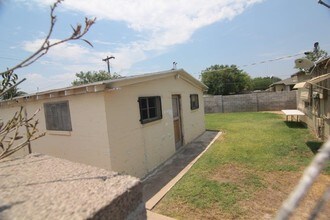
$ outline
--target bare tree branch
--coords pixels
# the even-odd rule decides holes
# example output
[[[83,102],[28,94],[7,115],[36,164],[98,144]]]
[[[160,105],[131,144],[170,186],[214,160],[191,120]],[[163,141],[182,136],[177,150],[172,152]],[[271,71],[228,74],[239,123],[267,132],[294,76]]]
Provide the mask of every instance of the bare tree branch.
[[[76,40],[80,39],[86,41],[85,39],[81,39],[89,30],[91,26],[95,23],[96,19],[96,18],[91,19],[85,18],[85,25],[83,29],[81,24],[77,24],[75,28],[71,26],[73,30],[73,32],[70,37],[68,37],[62,40],[52,43],[49,41],[53,31],[56,21],[56,15],[54,15],[54,12],[56,8],[63,0],[58,0],[51,6],[50,19],[50,27],[48,33],[39,49],[34,53],[20,63],[11,68],[4,72],[0,73],[0,75],[1,75],[7,72],[12,72],[17,69],[29,66],[30,65],[43,56],[47,53],[49,49],[55,46],[69,41]],[[91,45],[89,42],[87,44]]]
[[[2,150],[0,154],[0,160],[6,157],[11,155],[22,148],[28,145],[32,141],[37,139],[45,135],[45,133],[36,134],[38,133],[37,125],[39,124],[38,120],[34,120],[35,117],[40,110],[39,108],[31,117],[28,117],[24,110],[25,115],[23,115],[23,107],[21,107],[19,111],[15,113],[13,117],[6,123],[3,128],[3,124],[0,128],[0,140],[1,146],[0,144]],[[19,128],[24,126],[26,127],[26,132],[25,137],[19,135]],[[15,145],[15,141],[19,140],[22,139],[21,143]]]
[[[40,109],[39,109],[30,117],[28,117],[26,110],[22,106],[19,111],[15,113],[11,119],[6,122],[6,124],[0,119],[0,160],[11,155],[26,146],[29,146],[29,153],[31,153],[30,142],[39,138],[45,135],[45,133],[39,133],[37,126],[39,122],[35,118]],[[92,19],[85,18],[85,23],[84,28],[80,23],[75,27],[71,26],[73,30],[72,34],[66,38],[50,44],[50,39],[53,32],[56,21],[56,16],[54,12],[56,8],[63,0],[58,0],[51,6],[50,15],[50,27],[46,36],[39,49],[27,58],[13,67],[3,72],[0,72],[0,77],[2,77],[2,81],[0,81],[0,101],[2,96],[26,80],[24,79],[17,82],[18,77],[14,72],[15,70],[29,66],[47,53],[49,49],[55,46],[69,41],[81,39],[91,46],[93,45],[88,41],[82,38],[89,30],[91,26],[95,23],[96,18]],[[25,127],[25,135],[19,135],[20,129]],[[25,110],[23,115],[23,108]]]
[[[319,0],[318,3],[325,6],[326,7],[330,9],[330,5],[326,3],[321,0]]]
[[[26,78],[24,78],[18,82],[14,85],[10,87],[7,89],[6,89],[3,91],[1,92],[0,90],[0,97],[1,97],[6,93],[13,89],[26,80]]]

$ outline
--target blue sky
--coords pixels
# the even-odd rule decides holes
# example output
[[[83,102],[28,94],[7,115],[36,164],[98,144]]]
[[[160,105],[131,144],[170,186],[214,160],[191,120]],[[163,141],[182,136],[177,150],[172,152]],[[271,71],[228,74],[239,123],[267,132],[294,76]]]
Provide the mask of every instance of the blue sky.
[[[117,57],[111,60],[111,71],[126,76],[171,69],[173,60],[177,62],[177,67],[182,68],[197,78],[203,69],[215,64],[235,64],[248,73],[251,77],[264,76],[276,76],[284,79],[296,72],[294,68],[294,60],[302,55],[263,64],[251,65],[259,62],[302,53],[308,50],[312,50],[314,42],[318,41],[322,49],[330,52],[330,10],[313,0],[171,0],[124,0],[120,1],[110,0],[65,0],[55,12],[58,18],[52,40],[64,38],[71,34],[70,24],[84,23],[84,17],[97,17],[97,21],[85,38],[93,44],[93,48],[81,41],[70,42],[54,48],[45,56],[31,66],[16,71],[20,78],[24,77],[28,79],[19,88],[30,93],[68,86],[73,80],[76,72],[92,70],[106,70],[106,63],[101,60],[110,55]],[[2,71],[24,59],[36,49],[47,32],[49,27],[49,6],[52,1],[44,0],[0,0],[0,25],[2,32],[0,36],[0,64]],[[329,4],[330,0],[323,0]]]

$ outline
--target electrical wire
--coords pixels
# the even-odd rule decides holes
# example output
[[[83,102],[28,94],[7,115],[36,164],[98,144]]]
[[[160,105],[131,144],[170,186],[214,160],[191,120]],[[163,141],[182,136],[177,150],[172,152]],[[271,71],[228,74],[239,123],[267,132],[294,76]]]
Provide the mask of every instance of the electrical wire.
[[[242,65],[243,66],[239,66],[240,68],[245,67],[257,65],[265,63],[278,61],[281,60],[295,57],[300,56],[305,54],[303,53],[297,53],[299,54],[289,55],[273,59],[266,60],[254,63]]]

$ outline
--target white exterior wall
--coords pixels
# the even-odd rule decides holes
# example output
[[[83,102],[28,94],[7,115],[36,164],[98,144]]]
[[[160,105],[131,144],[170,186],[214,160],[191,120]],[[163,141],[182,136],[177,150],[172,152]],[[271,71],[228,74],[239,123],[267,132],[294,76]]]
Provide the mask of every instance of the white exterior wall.
[[[100,93],[94,93],[68,96],[57,98],[53,98],[34,101],[29,101],[21,103],[27,108],[29,116],[37,109],[41,107],[41,110],[36,117],[39,121],[38,129],[42,132],[46,132],[46,136],[32,142],[32,152],[38,152],[61,158],[92,165],[103,168],[111,169],[110,160],[107,129],[105,119],[106,118],[104,102],[104,95],[101,91]],[[72,126],[72,131],[47,131],[45,121],[44,108],[43,103],[51,102],[64,101],[69,100],[70,113]],[[0,117],[8,120],[9,116],[19,109],[18,105],[12,106],[4,106],[0,107]],[[27,153],[26,148],[18,154]]]
[[[204,106],[202,90],[195,87],[180,78],[176,80],[174,76],[169,77],[127,86],[119,87],[118,90],[107,92],[105,98],[106,102],[107,116],[110,145],[111,165],[114,171],[123,172],[138,177],[142,177],[165,161],[175,153],[175,147],[172,108],[172,95],[181,95],[181,112],[184,140],[184,144],[190,142],[205,131],[204,116]],[[141,124],[139,120],[140,116],[138,98],[146,96],[161,96],[162,112],[163,119],[145,124]],[[199,94],[199,109],[194,110],[190,110],[190,94]]]
[[[40,122],[38,127],[41,132],[46,131],[45,118],[43,104],[48,102],[69,101],[72,131],[47,131],[46,136],[32,142],[32,152],[38,152],[115,171],[129,174],[138,177],[143,177],[172,156],[175,152],[173,116],[172,109],[172,95],[181,95],[181,113],[183,140],[183,145],[187,144],[200,135],[205,131],[203,91],[193,83],[188,82],[183,76],[166,75],[152,80],[144,79],[139,83],[134,80],[125,80],[118,82],[111,82],[111,86],[119,89],[111,89],[95,93],[74,94],[76,91],[68,91],[70,95],[64,96],[64,90],[60,90],[51,95],[46,93],[42,96],[43,100],[37,100],[23,101],[19,99],[21,103],[8,105],[4,103],[0,106],[0,117],[6,120],[17,110],[21,104],[25,105],[30,115],[37,109],[42,108],[36,118]],[[138,98],[146,96],[161,96],[162,119],[141,125]],[[190,109],[190,94],[198,94],[199,102],[199,108],[195,110]],[[88,90],[82,87],[76,90],[80,93]],[[19,154],[27,154],[27,150],[22,150]],[[125,86],[128,82],[132,84]]]

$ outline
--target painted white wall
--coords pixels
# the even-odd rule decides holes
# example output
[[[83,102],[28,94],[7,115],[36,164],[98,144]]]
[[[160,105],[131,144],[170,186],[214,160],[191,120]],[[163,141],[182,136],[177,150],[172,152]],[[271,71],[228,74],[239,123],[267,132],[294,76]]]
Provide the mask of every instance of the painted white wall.
[[[107,92],[105,96],[107,113],[108,129],[109,133],[111,162],[113,170],[130,174],[141,178],[165,161],[175,153],[175,147],[172,110],[172,95],[181,95],[182,122],[184,139],[184,144],[188,143],[205,131],[204,116],[204,107],[202,91],[183,80],[183,79],[170,76],[165,78],[127,86],[119,87],[116,91]],[[139,120],[140,118],[138,98],[146,96],[161,96],[163,119],[142,125]],[[196,110],[190,110],[190,94],[198,94],[200,107]]]
[[[0,117],[7,119],[21,104],[27,107],[30,115],[37,109],[42,108],[37,117],[40,122],[39,129],[47,132],[46,136],[32,143],[32,151],[87,164],[129,174],[138,177],[143,177],[173,155],[176,151],[175,147],[172,108],[172,95],[181,95],[181,111],[183,136],[183,144],[187,144],[205,131],[204,116],[204,104],[202,90],[188,82],[182,77],[177,77],[170,75],[166,77],[120,87],[118,82],[118,90],[109,89],[103,92],[63,96],[63,92],[58,92],[64,97],[50,98],[40,100],[20,101],[23,103],[0,106]],[[73,132],[46,131],[43,103],[50,102],[64,101],[69,100],[70,112]],[[162,111],[163,119],[145,124],[140,123],[140,116],[138,98],[145,96],[161,96]],[[199,94],[199,109],[190,110],[190,94]],[[112,83],[112,87],[116,87],[116,83]],[[27,153],[23,151],[19,153]]]
[[[29,101],[18,104],[20,105],[2,106],[0,109],[0,117],[8,120],[9,116],[18,109],[21,104],[26,106],[29,115],[34,113],[36,109],[41,108],[41,109],[36,118],[41,123],[37,126],[41,132],[46,132],[46,136],[32,142],[32,152],[37,152],[46,154],[57,157],[88,164],[103,168],[111,169],[110,160],[110,153],[109,149],[107,128],[105,120],[106,116],[105,112],[104,99],[103,93],[92,93],[88,94],[75,95],[57,98],[46,99],[35,101]],[[50,102],[64,101],[69,100],[70,116],[71,114],[72,131],[47,131],[46,128],[43,103]],[[16,155],[24,153],[23,151]]]

